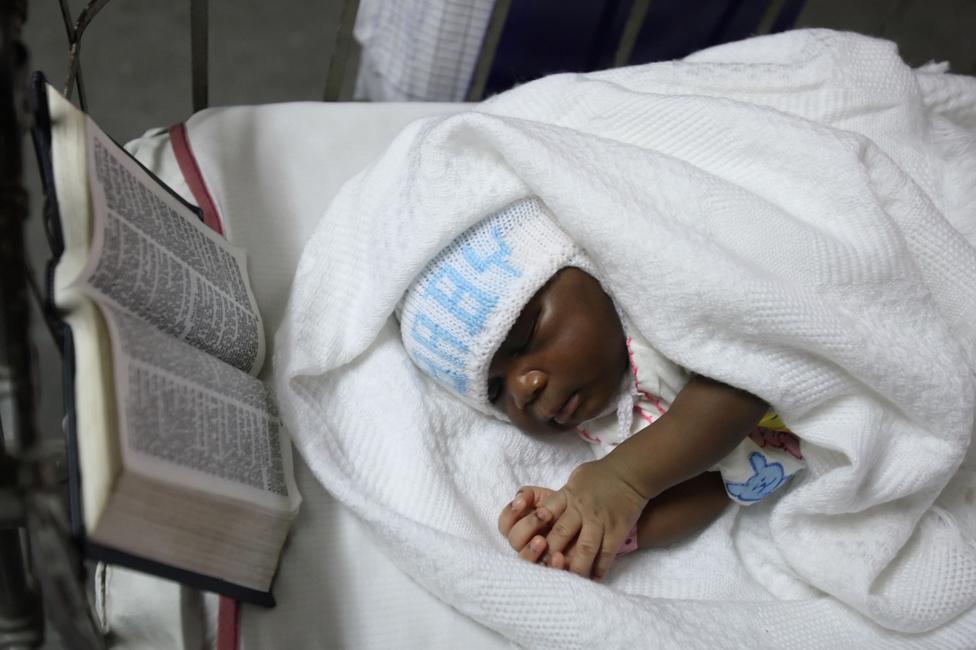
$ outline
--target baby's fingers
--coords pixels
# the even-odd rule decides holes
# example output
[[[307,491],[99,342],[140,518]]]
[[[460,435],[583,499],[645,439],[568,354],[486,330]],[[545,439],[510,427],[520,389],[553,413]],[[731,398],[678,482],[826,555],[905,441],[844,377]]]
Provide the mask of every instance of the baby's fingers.
[[[593,579],[599,581],[603,580],[606,575],[613,564],[617,556],[617,552],[605,549],[602,549],[596,562],[596,565],[593,571]]]
[[[560,552],[556,552],[549,555],[548,566],[552,568],[564,570],[568,569],[571,559],[571,553],[567,552],[567,554]]]
[[[508,536],[513,526],[547,496],[553,492],[549,489],[532,486],[523,486],[517,493],[514,499],[502,509],[498,519],[498,530],[504,536]]]
[[[602,526],[594,524],[584,524],[573,547],[573,552],[569,567],[570,571],[585,578],[589,578],[594,567],[594,563],[600,553],[603,539],[603,531]]]
[[[513,501],[507,504],[500,512],[497,525],[499,531],[503,536],[507,537],[515,524],[523,515],[525,501],[520,492]]]
[[[544,537],[540,535],[536,535],[531,539],[529,543],[524,546],[519,553],[519,556],[524,559],[534,563],[538,562],[540,558],[546,550],[546,542]]]
[[[564,513],[568,506],[567,496],[563,490],[551,491],[540,500],[540,507],[546,509],[552,516],[552,520],[558,520]]]
[[[608,535],[603,541],[603,545],[593,573],[594,580],[602,580],[616,560],[620,556],[623,549],[627,549],[622,552],[628,552],[636,548],[636,527],[630,530],[624,537],[623,541],[618,541],[619,535]]]
[[[511,527],[507,537],[512,548],[521,552],[524,547],[537,535],[545,532],[552,521],[552,516],[544,509],[540,508],[525,515]]]
[[[582,520],[578,511],[574,508],[569,508],[556,521],[553,525],[547,536],[547,542],[550,552],[563,551],[576,537],[579,533],[582,527]],[[545,511],[545,508],[539,508],[536,513]]]

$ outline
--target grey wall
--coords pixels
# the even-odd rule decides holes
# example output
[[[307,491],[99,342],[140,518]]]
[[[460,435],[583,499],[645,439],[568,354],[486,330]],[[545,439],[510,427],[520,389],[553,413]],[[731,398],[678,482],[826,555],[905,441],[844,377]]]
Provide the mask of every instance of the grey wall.
[[[952,72],[971,75],[976,74],[976,0],[808,0],[797,22],[796,27],[827,27],[835,29],[856,31],[881,37],[898,42],[900,54],[910,65],[917,66],[932,60],[950,62]]]

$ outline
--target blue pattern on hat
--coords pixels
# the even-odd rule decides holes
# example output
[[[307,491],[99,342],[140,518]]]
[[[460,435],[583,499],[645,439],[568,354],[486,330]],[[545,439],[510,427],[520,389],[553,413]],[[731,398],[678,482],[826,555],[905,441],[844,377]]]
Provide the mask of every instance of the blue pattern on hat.
[[[510,264],[511,250],[499,227],[495,227],[489,232],[497,247],[485,254],[479,254],[470,241],[464,244],[462,253],[453,260],[457,264],[463,260],[470,269],[460,269],[447,262],[429,279],[423,293],[444,309],[463,325],[469,335],[474,337],[484,329],[486,320],[498,302],[498,296],[485,290],[469,281],[463,272],[472,270],[478,275],[490,272],[492,268],[497,268],[512,278],[518,278],[522,273]],[[465,363],[464,358],[470,347],[436,322],[428,313],[420,312],[416,317],[410,332],[411,338],[432,354],[434,359],[417,353],[416,360],[435,378],[454,387],[461,394],[467,393],[467,380],[464,374]]]
[[[487,379],[491,358],[526,303],[557,270],[569,264],[589,266],[582,252],[550,216],[544,204],[534,196],[514,202],[470,227],[436,254],[407,289],[398,309],[404,348],[415,364],[440,384],[483,412],[498,414],[487,399]]]
[[[425,294],[439,304],[466,326],[469,335],[474,336],[484,328],[485,320],[497,303],[497,296],[484,291],[466,279],[459,270],[452,266],[446,265],[440,269],[428,283]]]
[[[513,277],[518,277],[522,274],[510,264],[511,249],[503,236],[500,228],[494,226],[489,232],[499,247],[484,258],[479,257],[470,242],[464,247],[463,256],[474,269],[481,273],[485,272],[492,266],[497,266]]]

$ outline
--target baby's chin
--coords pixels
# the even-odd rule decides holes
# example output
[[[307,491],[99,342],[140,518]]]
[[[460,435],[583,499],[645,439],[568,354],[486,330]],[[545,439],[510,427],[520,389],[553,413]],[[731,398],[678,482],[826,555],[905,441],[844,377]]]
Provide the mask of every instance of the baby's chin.
[[[618,409],[619,398],[623,395],[617,394],[610,397],[597,413],[597,414],[578,423],[574,422],[560,423],[554,420],[551,420],[543,424],[545,428],[545,433],[562,433],[574,431],[587,423],[616,413]]]
[[[620,394],[615,394],[605,399],[605,403],[601,405],[596,414],[578,422],[572,420],[564,423],[551,419],[544,422],[536,421],[531,423],[529,427],[517,425],[522,430],[529,433],[544,434],[556,434],[576,431],[585,424],[617,412],[618,403],[621,396]]]
[[[631,386],[629,377],[625,376],[622,380],[617,391],[611,394],[606,398],[605,402],[595,415],[582,422],[576,426],[582,426],[590,422],[601,419],[608,416],[617,414],[620,410],[622,400],[626,399],[628,402],[628,409],[632,401],[630,392]]]
[[[619,400],[622,395],[618,394],[612,396],[606,400],[606,402],[603,407],[598,413],[598,414],[587,420],[588,422],[605,417],[611,414],[615,414],[617,410]]]
[[[509,412],[505,413],[509,422],[525,433],[535,435],[549,435],[575,431],[585,424],[618,412],[621,399],[625,397],[629,398],[629,383],[625,377],[618,390],[603,398],[603,402],[597,410],[596,414],[578,422],[571,421],[564,423],[557,422],[554,418],[547,421],[534,420],[523,414]]]

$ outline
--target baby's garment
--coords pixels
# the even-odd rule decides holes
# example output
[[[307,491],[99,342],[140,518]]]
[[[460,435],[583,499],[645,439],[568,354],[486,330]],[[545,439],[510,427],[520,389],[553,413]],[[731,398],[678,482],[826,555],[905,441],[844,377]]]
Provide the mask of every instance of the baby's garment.
[[[582,438],[593,445],[597,457],[603,457],[628,437],[652,423],[665,412],[689,378],[689,373],[666,358],[636,334],[626,339],[630,356],[630,375],[627,380],[626,396],[622,399],[616,416],[609,414],[584,423],[577,430]],[[749,505],[762,499],[786,483],[804,466],[800,440],[786,428],[778,416],[770,412],[759,423],[755,430],[711,470],[721,473],[728,497],[741,504]]]

